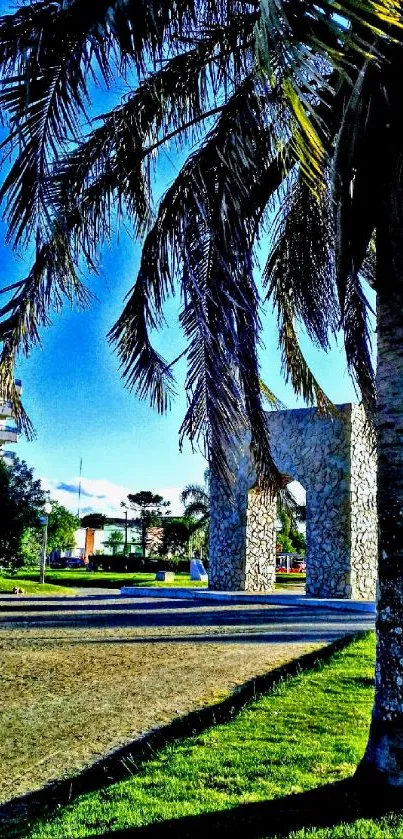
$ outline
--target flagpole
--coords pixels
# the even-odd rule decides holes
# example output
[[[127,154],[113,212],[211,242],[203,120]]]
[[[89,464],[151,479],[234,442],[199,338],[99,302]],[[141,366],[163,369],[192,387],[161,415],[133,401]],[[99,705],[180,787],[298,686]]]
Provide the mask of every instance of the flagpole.
[[[79,477],[78,498],[78,507],[77,518],[80,519],[80,512],[81,492],[81,488],[82,468],[82,456],[80,459]]]

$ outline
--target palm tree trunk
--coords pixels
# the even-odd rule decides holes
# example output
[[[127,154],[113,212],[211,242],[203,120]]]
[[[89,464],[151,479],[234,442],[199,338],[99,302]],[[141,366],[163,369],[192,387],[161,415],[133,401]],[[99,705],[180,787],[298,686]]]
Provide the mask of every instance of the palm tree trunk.
[[[401,212],[403,205],[403,192],[399,165],[390,176],[390,186],[380,209],[380,218],[377,231],[377,326],[378,344],[377,389],[378,503],[379,537],[379,584],[377,610],[377,648],[374,705],[368,745],[358,774],[391,787],[403,787],[403,231]]]

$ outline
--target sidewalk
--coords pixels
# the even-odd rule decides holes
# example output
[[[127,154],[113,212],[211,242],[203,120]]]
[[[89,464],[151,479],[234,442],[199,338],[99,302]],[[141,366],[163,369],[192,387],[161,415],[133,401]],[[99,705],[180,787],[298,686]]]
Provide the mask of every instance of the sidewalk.
[[[132,587],[126,586],[119,591],[123,597],[136,597],[201,600],[233,605],[256,604],[320,608],[332,609],[346,611],[354,611],[375,613],[375,601],[363,600],[352,600],[325,598],[314,598],[304,595],[288,593],[273,593],[223,592],[186,588],[162,588]]]

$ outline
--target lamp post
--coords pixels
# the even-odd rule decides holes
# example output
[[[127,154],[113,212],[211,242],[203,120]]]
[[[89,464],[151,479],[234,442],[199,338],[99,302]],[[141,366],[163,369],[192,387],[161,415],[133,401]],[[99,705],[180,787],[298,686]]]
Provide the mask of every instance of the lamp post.
[[[124,556],[127,556],[128,540],[128,508],[126,502],[122,501],[120,505],[124,510],[125,518],[125,531],[124,552]]]
[[[48,524],[48,517],[52,509],[51,504],[47,502],[44,506],[44,514],[40,517],[39,522],[43,527],[42,547],[41,551],[40,574],[40,583],[44,585],[45,579],[45,570],[46,558],[47,546]]]

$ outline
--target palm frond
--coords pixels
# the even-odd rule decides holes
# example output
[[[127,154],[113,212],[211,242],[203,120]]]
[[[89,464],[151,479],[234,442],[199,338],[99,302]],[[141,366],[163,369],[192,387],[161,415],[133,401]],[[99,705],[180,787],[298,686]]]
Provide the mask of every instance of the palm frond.
[[[259,384],[261,392],[264,398],[270,405],[271,409],[276,410],[282,410],[286,408],[285,404],[280,401],[275,395],[267,385],[260,378]]]
[[[304,325],[311,340],[322,349],[329,350],[329,334],[336,333],[340,323],[340,316],[335,283],[334,254],[335,243],[333,206],[329,188],[316,195],[311,191],[300,170],[293,175],[287,192],[283,196],[281,206],[271,233],[271,248],[264,272],[265,281],[268,285],[268,296],[277,295],[277,301],[288,298],[288,307],[293,314]]]
[[[336,223],[336,274],[347,360],[350,371],[360,391],[369,419],[373,418],[375,403],[375,381],[371,353],[371,341],[368,320],[369,306],[362,289],[360,275],[376,288],[374,232],[378,221],[384,183],[389,161],[379,155],[379,148],[389,148],[388,144],[400,143],[400,118],[395,118],[401,111],[396,71],[401,64],[400,51],[390,47],[391,64],[379,68],[369,63],[365,64],[347,103],[337,141],[334,165],[334,185],[337,210]]]
[[[322,99],[332,68],[336,68],[338,72],[346,74],[353,54],[360,65],[366,58],[374,62],[383,57],[393,39],[399,35],[402,28],[401,12],[398,0],[383,0],[378,4],[365,0],[358,5],[354,0],[343,0],[338,5],[337,15],[332,0],[321,0],[317,3],[305,3],[303,9],[298,1],[285,3],[281,0],[260,0],[261,13],[256,24],[256,45],[259,67],[264,74],[281,80],[284,92],[294,119],[293,138],[292,142],[305,176],[313,189],[320,189],[326,160],[324,146],[321,135],[325,126],[318,115],[315,105]]]
[[[140,235],[151,218],[150,201],[151,168],[155,150],[172,138],[180,148],[185,141],[192,143],[200,138],[203,123],[221,111],[223,106],[217,104],[223,79],[235,72],[239,77],[251,68],[250,40],[254,18],[239,17],[227,27],[213,27],[208,37],[194,48],[168,60],[162,69],[150,75],[117,107],[100,119],[103,123],[57,167],[52,187],[54,196],[61,204],[78,205],[87,199],[90,184],[104,185],[108,191],[104,197],[103,215],[119,210],[136,221],[136,234]]]
[[[14,386],[14,368],[18,352],[28,355],[32,347],[40,341],[39,328],[49,324],[51,311],[60,311],[64,298],[83,307],[87,305],[90,299],[90,294],[82,283],[70,255],[70,251],[66,237],[59,231],[48,244],[41,248],[27,277],[16,285],[16,289],[11,297],[0,309],[0,341],[2,345],[0,356],[0,381],[7,398],[12,400],[16,415],[30,435],[32,429],[24,412]]]
[[[281,170],[276,159],[272,170],[271,137],[263,120],[262,95],[249,77],[223,110],[220,120],[201,149],[189,158],[178,177],[161,202],[156,222],[145,242],[139,276],[134,291],[110,336],[117,343],[127,377],[134,368],[138,372],[139,347],[136,322],[139,315],[135,298],[137,283],[145,283],[148,305],[154,308],[146,314],[151,328],[160,321],[166,296],[174,291],[175,278],[180,276],[185,302],[181,323],[188,341],[188,368],[187,387],[189,405],[181,430],[181,439],[185,434],[193,441],[203,440],[209,451],[213,452],[217,470],[228,477],[231,471],[226,457],[232,442],[253,422],[257,435],[252,443],[258,471],[262,470],[268,482],[276,471],[270,456],[261,398],[258,371],[251,375],[246,374],[246,360],[256,360],[255,347],[259,326],[255,309],[256,299],[251,283],[254,240],[263,211],[279,184]],[[237,376],[241,365],[245,370]],[[248,332],[247,349],[245,338],[247,328]],[[251,182],[257,187],[250,191]]]
[[[299,345],[296,328],[297,320],[304,325],[310,338],[316,345],[325,350],[329,348],[329,334],[336,332],[339,321],[339,314],[335,287],[333,250],[334,239],[331,204],[328,194],[314,195],[299,171],[284,198],[272,236],[272,246],[265,269],[264,276],[268,289],[267,297],[272,300],[277,313],[282,362],[286,380],[290,380],[296,393],[309,405],[317,404],[321,410],[332,411],[332,404],[310,370]]]
[[[359,388],[368,419],[372,422],[375,414],[376,391],[375,378],[371,355],[371,335],[368,320],[369,306],[363,291],[359,277],[350,277],[347,286],[344,304],[343,321],[344,338],[347,361],[351,373]]]
[[[285,510],[290,515],[292,524],[295,527],[297,523],[306,520],[306,506],[298,503],[294,495],[290,490],[288,485],[279,488],[277,494],[277,504],[279,510]]]
[[[190,504],[196,503],[202,505],[205,507],[209,507],[209,496],[204,487],[198,484],[189,484],[185,486],[180,495],[180,500],[182,504],[186,507]]]

